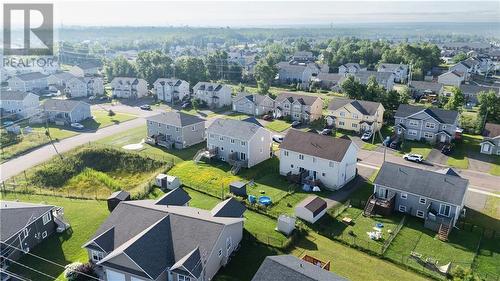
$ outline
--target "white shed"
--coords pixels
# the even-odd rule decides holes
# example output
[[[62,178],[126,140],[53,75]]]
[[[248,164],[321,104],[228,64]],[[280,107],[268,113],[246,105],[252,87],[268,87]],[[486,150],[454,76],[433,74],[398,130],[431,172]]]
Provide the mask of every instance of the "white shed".
[[[296,217],[300,218],[306,221],[311,223],[315,223],[319,219],[326,213],[327,207],[327,202],[321,198],[317,196],[309,196],[301,202],[295,207],[295,213]]]
[[[296,218],[294,217],[283,214],[278,217],[277,231],[281,232],[287,236],[291,234],[295,228],[295,226]]]
[[[180,187],[181,183],[179,179],[177,177],[165,174],[158,174],[155,181],[156,185],[163,189],[167,189],[171,190]]]

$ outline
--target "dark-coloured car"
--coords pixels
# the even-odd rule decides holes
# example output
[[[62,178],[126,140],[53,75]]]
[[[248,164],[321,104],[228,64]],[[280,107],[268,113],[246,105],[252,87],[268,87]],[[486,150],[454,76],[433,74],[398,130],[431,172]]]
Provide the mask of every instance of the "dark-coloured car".
[[[268,121],[272,120],[273,119],[271,115],[267,115],[267,114],[263,116],[262,119]]]
[[[293,121],[291,125],[294,129],[295,128],[299,127],[302,123],[299,121]]]
[[[399,150],[400,146],[401,143],[397,141],[394,141],[390,143],[389,147],[396,150]]]
[[[445,154],[446,155],[450,155],[453,151],[453,147],[454,149],[453,145],[449,144],[445,144],[441,149],[441,153]]]

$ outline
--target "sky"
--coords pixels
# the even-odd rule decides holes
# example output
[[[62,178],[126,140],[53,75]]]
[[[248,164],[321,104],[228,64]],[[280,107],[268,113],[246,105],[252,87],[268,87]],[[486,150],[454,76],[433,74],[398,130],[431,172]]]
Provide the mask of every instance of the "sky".
[[[186,1],[179,2],[168,1],[54,1],[54,22],[56,26],[160,26],[229,26],[233,27],[311,25],[348,24],[353,23],[396,22],[500,22],[500,1],[470,1],[466,2],[454,1],[323,1],[319,2],[305,1]],[[13,21],[13,25],[19,24]]]

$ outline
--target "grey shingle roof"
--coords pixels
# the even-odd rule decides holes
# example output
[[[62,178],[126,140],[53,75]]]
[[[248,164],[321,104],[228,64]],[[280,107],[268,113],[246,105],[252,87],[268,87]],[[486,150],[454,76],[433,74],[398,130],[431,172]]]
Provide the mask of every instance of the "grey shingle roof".
[[[219,203],[213,208],[211,212],[213,216],[218,217],[232,217],[237,218],[242,217],[242,216],[246,209],[246,207],[241,203],[237,200],[231,197],[232,198],[226,199],[226,200]]]
[[[254,94],[243,92],[241,92],[237,94],[237,95],[233,100],[235,101],[245,98],[252,102],[256,105],[260,105],[266,98],[267,97],[272,98],[266,95]]]
[[[411,167],[389,162],[385,162],[382,166],[376,178],[374,183],[388,187],[441,201],[457,205],[461,205],[469,184],[468,180],[455,176],[437,172],[420,169]]]
[[[379,65],[379,71],[391,72],[395,72],[396,71],[400,68],[404,70],[404,69],[408,69],[408,65],[404,64],[385,63],[384,63],[383,63]]]
[[[225,119],[219,118],[214,120],[211,125],[207,128],[207,132],[222,135],[233,137],[237,139],[244,140],[249,140],[255,135],[258,130],[267,130],[254,123],[231,119]]]
[[[443,84],[434,82],[422,81],[411,81],[410,87],[417,90],[422,91],[430,90],[431,91],[435,93],[439,93],[442,89],[443,88]]]
[[[4,90],[0,91],[0,100],[7,100],[12,101],[17,100],[15,101],[20,101],[24,100],[29,93],[20,91],[2,91]]]
[[[122,190],[112,193],[108,198],[109,201],[109,199],[113,199],[115,198],[123,201],[130,197],[130,193],[126,191]]]
[[[340,83],[346,77],[342,74],[334,73],[319,73],[317,76],[317,78],[321,81],[328,81],[334,83]]]
[[[194,91],[199,90],[212,91],[216,92],[220,90],[225,86],[219,83],[202,82],[198,82],[193,88]]]
[[[328,110],[336,110],[343,107],[348,104],[352,104],[358,111],[364,115],[374,115],[381,104],[377,102],[366,101],[341,98],[335,98],[329,103],[328,108]]]
[[[491,138],[495,138],[500,136],[500,124],[486,123],[483,132],[483,136]]]
[[[180,86],[182,84],[183,80],[170,78],[158,78],[154,83],[154,84],[158,83],[163,84],[169,84],[171,86]]]
[[[476,95],[480,92],[487,92],[492,91],[496,93],[498,96],[499,90],[499,88],[493,87],[488,87],[480,86],[469,84],[463,84],[461,85],[460,86],[460,90],[465,94],[472,95]]]
[[[164,112],[160,114],[152,116],[145,118],[149,121],[157,122],[162,124],[166,124],[178,127],[182,127],[199,123],[205,121],[205,119],[199,117],[194,115],[183,113],[185,112],[174,111]]]
[[[32,72],[30,73],[20,74],[16,76],[14,76],[24,81],[28,81],[41,79],[46,78],[49,76],[44,74],[43,74],[39,72]]]
[[[43,104],[43,106],[44,110],[49,111],[55,111],[70,112],[76,107],[81,104],[82,104],[86,105],[90,107],[90,105],[82,101],[70,100],[50,99],[47,99]]]
[[[282,102],[287,99],[292,103],[295,101],[299,101],[301,104],[306,105],[311,105],[319,99],[320,100],[322,99],[321,98],[317,96],[307,95],[303,94],[299,94],[287,92],[283,92],[278,95],[275,100],[277,102]]]
[[[97,62],[93,61],[85,61],[83,62],[76,65],[76,66],[80,68],[85,70],[88,69],[93,68],[100,67],[101,64]]]
[[[400,104],[395,114],[395,117],[401,117],[405,118],[418,112],[422,111],[428,114],[434,118],[438,121],[445,124],[453,124],[458,116],[458,111],[447,110],[436,108],[430,107],[432,108],[427,108],[419,106],[415,106],[406,104]]]
[[[186,191],[183,188],[179,187],[170,191],[157,200],[155,204],[158,205],[167,205],[182,206],[187,203],[192,199]]]
[[[348,280],[333,273],[325,270],[317,266],[297,258],[297,257],[289,255],[282,255],[278,256],[267,256],[259,268],[257,272],[252,279],[252,281],[344,281]]]
[[[68,81],[77,77],[68,72],[58,72],[51,75],[58,79],[66,81]]]
[[[338,162],[341,162],[345,154],[352,143],[351,140],[340,138],[335,138],[314,133],[304,132],[294,129],[290,129],[285,136],[280,148],[297,152],[304,154],[313,156]]]
[[[303,64],[292,64],[288,62],[280,62],[276,65],[278,69],[283,70],[284,70],[289,73],[296,75],[298,75],[303,73],[307,67],[307,65]]]
[[[369,78],[373,76],[376,77],[377,81],[384,81],[384,82],[389,80],[392,74],[391,72],[387,72],[367,71],[359,71],[359,72],[349,75],[353,75],[363,84],[367,84],[369,80]]]
[[[202,264],[200,251],[197,246],[194,250],[181,259],[171,267],[171,271],[185,275],[190,275],[196,278],[200,277],[203,270],[203,266]]]
[[[27,225],[37,220],[44,214],[54,208],[54,206],[47,205],[26,203],[22,202],[6,201],[0,201],[0,219],[1,223],[0,232],[0,241],[4,242],[13,235],[17,233]]]

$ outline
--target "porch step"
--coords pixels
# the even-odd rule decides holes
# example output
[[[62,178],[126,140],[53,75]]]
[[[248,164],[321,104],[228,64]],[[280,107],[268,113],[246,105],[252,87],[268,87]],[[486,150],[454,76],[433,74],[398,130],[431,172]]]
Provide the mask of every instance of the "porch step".
[[[203,149],[202,149],[198,150],[198,151],[193,158],[193,161],[196,163],[198,163],[201,159],[203,157],[203,153],[206,151]]]
[[[447,241],[450,231],[450,227],[448,225],[442,224],[441,223],[438,233],[438,238],[442,241]]]
[[[241,168],[241,164],[240,164],[236,162],[231,168],[230,172],[234,175],[235,175],[239,172]]]
[[[371,195],[366,204],[364,210],[363,215],[366,216],[371,216],[374,208],[375,206],[375,204],[371,202],[373,197],[373,195]]]

